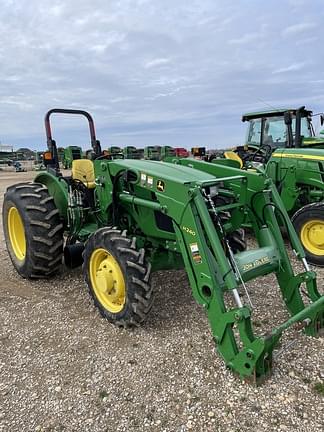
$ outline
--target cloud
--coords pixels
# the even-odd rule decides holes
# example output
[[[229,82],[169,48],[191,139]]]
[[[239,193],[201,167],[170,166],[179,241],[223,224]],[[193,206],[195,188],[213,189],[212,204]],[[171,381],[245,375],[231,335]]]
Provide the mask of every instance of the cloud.
[[[282,35],[285,36],[290,35],[294,35],[308,31],[313,29],[317,27],[317,24],[313,22],[307,22],[303,23],[296,24],[289,26],[282,31]]]
[[[171,62],[171,59],[169,58],[157,58],[146,62],[144,65],[144,67],[148,69],[149,68],[165,65]]]
[[[304,68],[306,64],[307,63],[302,62],[300,63],[294,63],[286,67],[283,67],[273,71],[272,73],[275,74],[287,73],[288,72],[298,71]]]
[[[238,2],[234,0],[190,0],[164,0],[162,12],[159,0],[121,0],[117,2],[102,0],[42,0],[3,0],[0,9],[0,140],[17,146],[44,148],[43,116],[52,107],[73,107],[89,110],[95,119],[99,137],[105,145],[142,145],[149,142],[182,146],[205,145],[212,147],[239,144],[243,140],[244,128],[240,122],[241,112],[261,108],[260,100],[275,106],[295,103],[299,99],[298,105],[309,102],[314,110],[320,111],[322,103],[317,95],[321,94],[321,72],[324,68],[319,27],[324,20],[324,11],[319,0],[314,0],[305,7],[300,0],[296,6],[277,0],[270,2]],[[88,147],[86,125],[82,120],[56,116],[54,134],[59,144],[78,143]],[[300,24],[301,11],[304,20]]]
[[[260,38],[260,34],[258,33],[247,33],[241,37],[233,39],[231,39],[227,42],[230,44],[242,45],[245,44],[255,41]]]

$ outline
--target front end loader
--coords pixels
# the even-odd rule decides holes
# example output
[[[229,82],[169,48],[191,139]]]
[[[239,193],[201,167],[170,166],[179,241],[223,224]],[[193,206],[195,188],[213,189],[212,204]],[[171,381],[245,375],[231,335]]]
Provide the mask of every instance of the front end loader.
[[[154,297],[151,275],[156,270],[185,268],[194,298],[206,311],[217,350],[229,368],[243,379],[260,383],[271,373],[273,352],[285,330],[297,322],[303,328],[306,335],[318,336],[324,325],[324,298],[317,289],[315,273],[309,269],[304,252],[276,189],[265,175],[188,159],[176,160],[177,164],[154,161],[119,159],[112,160],[102,154],[100,142],[96,139],[92,117],[84,111],[51,110],[46,116],[47,139],[52,161],[46,172],[38,174],[33,183],[22,183],[9,187],[5,195],[3,213],[4,233],[9,254],[14,266],[21,276],[27,278],[49,277],[56,274],[64,258],[66,265],[75,266],[82,262],[84,278],[94,303],[104,318],[118,326],[133,327],[143,323],[151,310]],[[50,115],[62,112],[85,115],[88,119],[95,160],[74,160],[71,176],[63,176],[58,166],[56,144],[52,138],[49,121]],[[253,310],[246,282],[271,273],[275,274],[290,317],[276,328],[261,337],[253,332]],[[295,273],[289,259],[280,229],[284,223],[297,258],[303,267],[303,271]],[[247,249],[240,229],[246,219],[250,220],[258,245],[253,249]],[[309,301],[304,301],[301,290],[303,285]],[[233,301],[224,301],[229,295]]]

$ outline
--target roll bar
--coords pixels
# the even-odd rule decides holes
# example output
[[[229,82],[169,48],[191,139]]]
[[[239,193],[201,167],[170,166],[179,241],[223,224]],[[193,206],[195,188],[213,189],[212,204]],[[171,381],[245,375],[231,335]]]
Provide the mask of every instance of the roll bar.
[[[53,164],[56,170],[60,169],[59,168],[59,163],[56,142],[52,137],[52,133],[50,119],[51,114],[66,114],[81,115],[87,118],[89,125],[91,143],[91,147],[94,149],[95,157],[101,156],[101,148],[100,141],[96,139],[96,136],[94,122],[92,116],[86,111],[82,110],[70,109],[55,108],[48,111],[45,116],[45,127],[47,142],[47,146],[50,152],[51,152]]]

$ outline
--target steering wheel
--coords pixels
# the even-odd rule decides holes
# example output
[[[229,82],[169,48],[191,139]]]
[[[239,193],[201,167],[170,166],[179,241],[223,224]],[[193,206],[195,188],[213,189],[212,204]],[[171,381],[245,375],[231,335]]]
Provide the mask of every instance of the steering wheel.
[[[256,150],[252,156],[251,161],[255,161],[263,163],[266,163],[270,157],[272,153],[272,147],[268,144],[263,144]]]
[[[258,162],[264,164],[267,162],[271,155],[273,150],[271,146],[267,144],[263,144],[262,146],[250,145],[250,144],[246,146],[240,146],[236,148],[235,152],[240,156],[244,163],[244,165],[248,162]]]

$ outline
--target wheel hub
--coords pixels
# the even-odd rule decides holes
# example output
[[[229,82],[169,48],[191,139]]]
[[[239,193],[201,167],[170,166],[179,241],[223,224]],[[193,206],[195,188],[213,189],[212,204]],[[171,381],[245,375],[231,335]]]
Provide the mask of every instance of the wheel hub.
[[[125,283],[122,270],[117,261],[109,252],[104,249],[97,249],[93,251],[90,260],[90,275],[92,286],[97,298],[104,307],[109,311],[115,313],[120,312],[124,306],[125,303],[126,293]]]
[[[18,210],[16,207],[10,207],[8,214],[8,232],[11,246],[15,255],[17,259],[21,261],[25,259],[26,253],[26,240],[25,231],[22,219]]]
[[[118,299],[122,293],[122,291],[118,285],[116,280],[114,278],[114,270],[109,259],[104,259],[101,263],[96,274],[100,291],[110,296],[112,300]]]
[[[308,250],[315,255],[324,255],[324,221],[318,220],[312,220],[304,224],[301,231],[301,239],[304,247]]]

